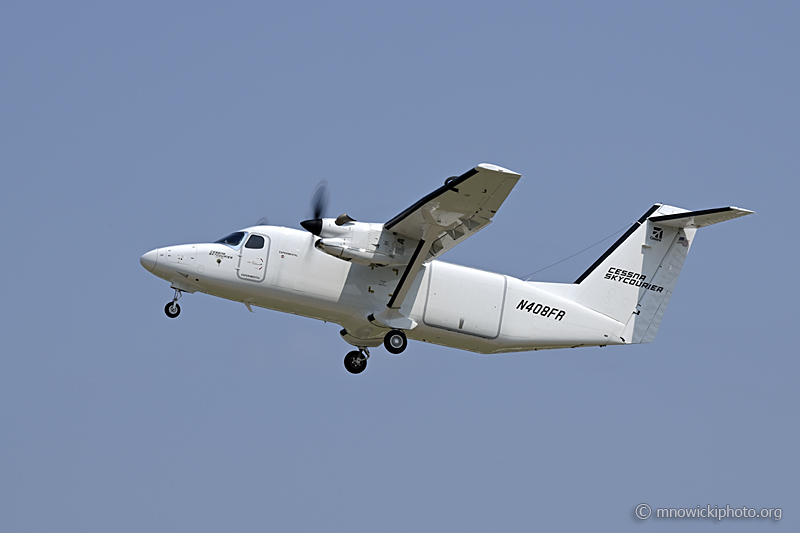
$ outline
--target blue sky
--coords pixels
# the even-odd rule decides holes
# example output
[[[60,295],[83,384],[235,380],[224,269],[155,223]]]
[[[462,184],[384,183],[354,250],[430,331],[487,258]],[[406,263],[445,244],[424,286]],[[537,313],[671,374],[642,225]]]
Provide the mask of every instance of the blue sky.
[[[673,530],[672,521],[636,521],[632,509],[642,501],[655,507],[736,506],[784,508],[779,528],[797,529],[798,363],[792,277],[800,136],[798,7],[791,2],[557,3],[500,2],[336,3],[3,3],[0,7],[0,158],[3,180],[1,220],[7,236],[0,369],[0,529],[7,531],[390,531]],[[758,214],[699,231],[655,344],[486,356],[413,342],[401,357],[377,350],[365,374],[347,375],[339,327],[195,294],[183,297],[181,318],[169,321],[162,310],[172,291],[138,264],[139,255],[158,246],[213,240],[266,216],[272,224],[299,227],[315,185],[324,178],[332,187],[330,215],[346,212],[361,221],[384,222],[451,177],[485,161],[524,175],[491,226],[444,256],[449,261],[517,276],[529,274],[593,244],[635,220],[657,201],[692,209],[737,205]],[[611,243],[607,242],[535,276],[536,280],[572,282]],[[728,519],[721,527],[735,532],[763,527],[761,521]],[[681,521],[676,527],[699,531],[709,522]]]

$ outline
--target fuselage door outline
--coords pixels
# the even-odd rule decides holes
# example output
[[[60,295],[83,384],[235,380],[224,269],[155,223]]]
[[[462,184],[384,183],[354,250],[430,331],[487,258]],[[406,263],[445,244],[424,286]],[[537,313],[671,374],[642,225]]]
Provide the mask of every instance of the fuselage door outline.
[[[261,234],[253,233],[248,236],[247,242],[239,248],[239,262],[237,273],[240,279],[257,282],[263,281],[266,276],[268,255],[270,244],[270,239],[267,235]]]

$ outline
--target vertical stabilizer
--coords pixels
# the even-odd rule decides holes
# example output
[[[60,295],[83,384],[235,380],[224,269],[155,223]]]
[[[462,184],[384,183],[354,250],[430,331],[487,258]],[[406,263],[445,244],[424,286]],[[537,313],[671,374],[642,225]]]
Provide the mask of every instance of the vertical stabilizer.
[[[606,315],[625,325],[621,338],[627,343],[651,342],[655,336],[693,240],[697,228],[753,213],[746,210],[730,207],[691,212],[680,208],[656,204],[649,210],[582,275],[566,292],[565,296],[586,307]]]

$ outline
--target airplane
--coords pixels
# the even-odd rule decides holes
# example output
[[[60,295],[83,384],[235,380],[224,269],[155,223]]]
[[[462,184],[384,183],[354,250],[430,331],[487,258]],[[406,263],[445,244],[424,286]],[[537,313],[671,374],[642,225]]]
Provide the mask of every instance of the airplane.
[[[153,249],[139,259],[144,269],[169,282],[175,294],[164,310],[171,319],[181,312],[178,302],[183,293],[202,293],[243,303],[250,312],[256,306],[340,324],[340,337],[357,349],[347,352],[343,365],[352,375],[364,372],[371,349],[382,345],[393,355],[405,351],[409,339],[486,354],[566,348],[646,343],[654,340],[697,229],[753,213],[733,206],[693,211],[655,203],[573,283],[538,282],[439,261],[446,251],[488,226],[522,175],[495,165],[482,163],[463,174],[446,179],[444,184],[383,224],[359,222],[345,214],[335,218],[321,218],[324,205],[317,195],[313,218],[300,222],[305,231],[261,224],[236,231],[212,243],[184,244]]]

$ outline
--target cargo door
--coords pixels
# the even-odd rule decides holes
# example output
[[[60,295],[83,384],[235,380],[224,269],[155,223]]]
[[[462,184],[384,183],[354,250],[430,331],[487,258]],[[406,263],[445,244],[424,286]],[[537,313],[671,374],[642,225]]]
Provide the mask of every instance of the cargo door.
[[[501,275],[445,263],[433,262],[430,266],[431,270],[426,304],[423,320],[427,325],[487,338],[495,338],[499,335],[506,288],[506,277]]]

